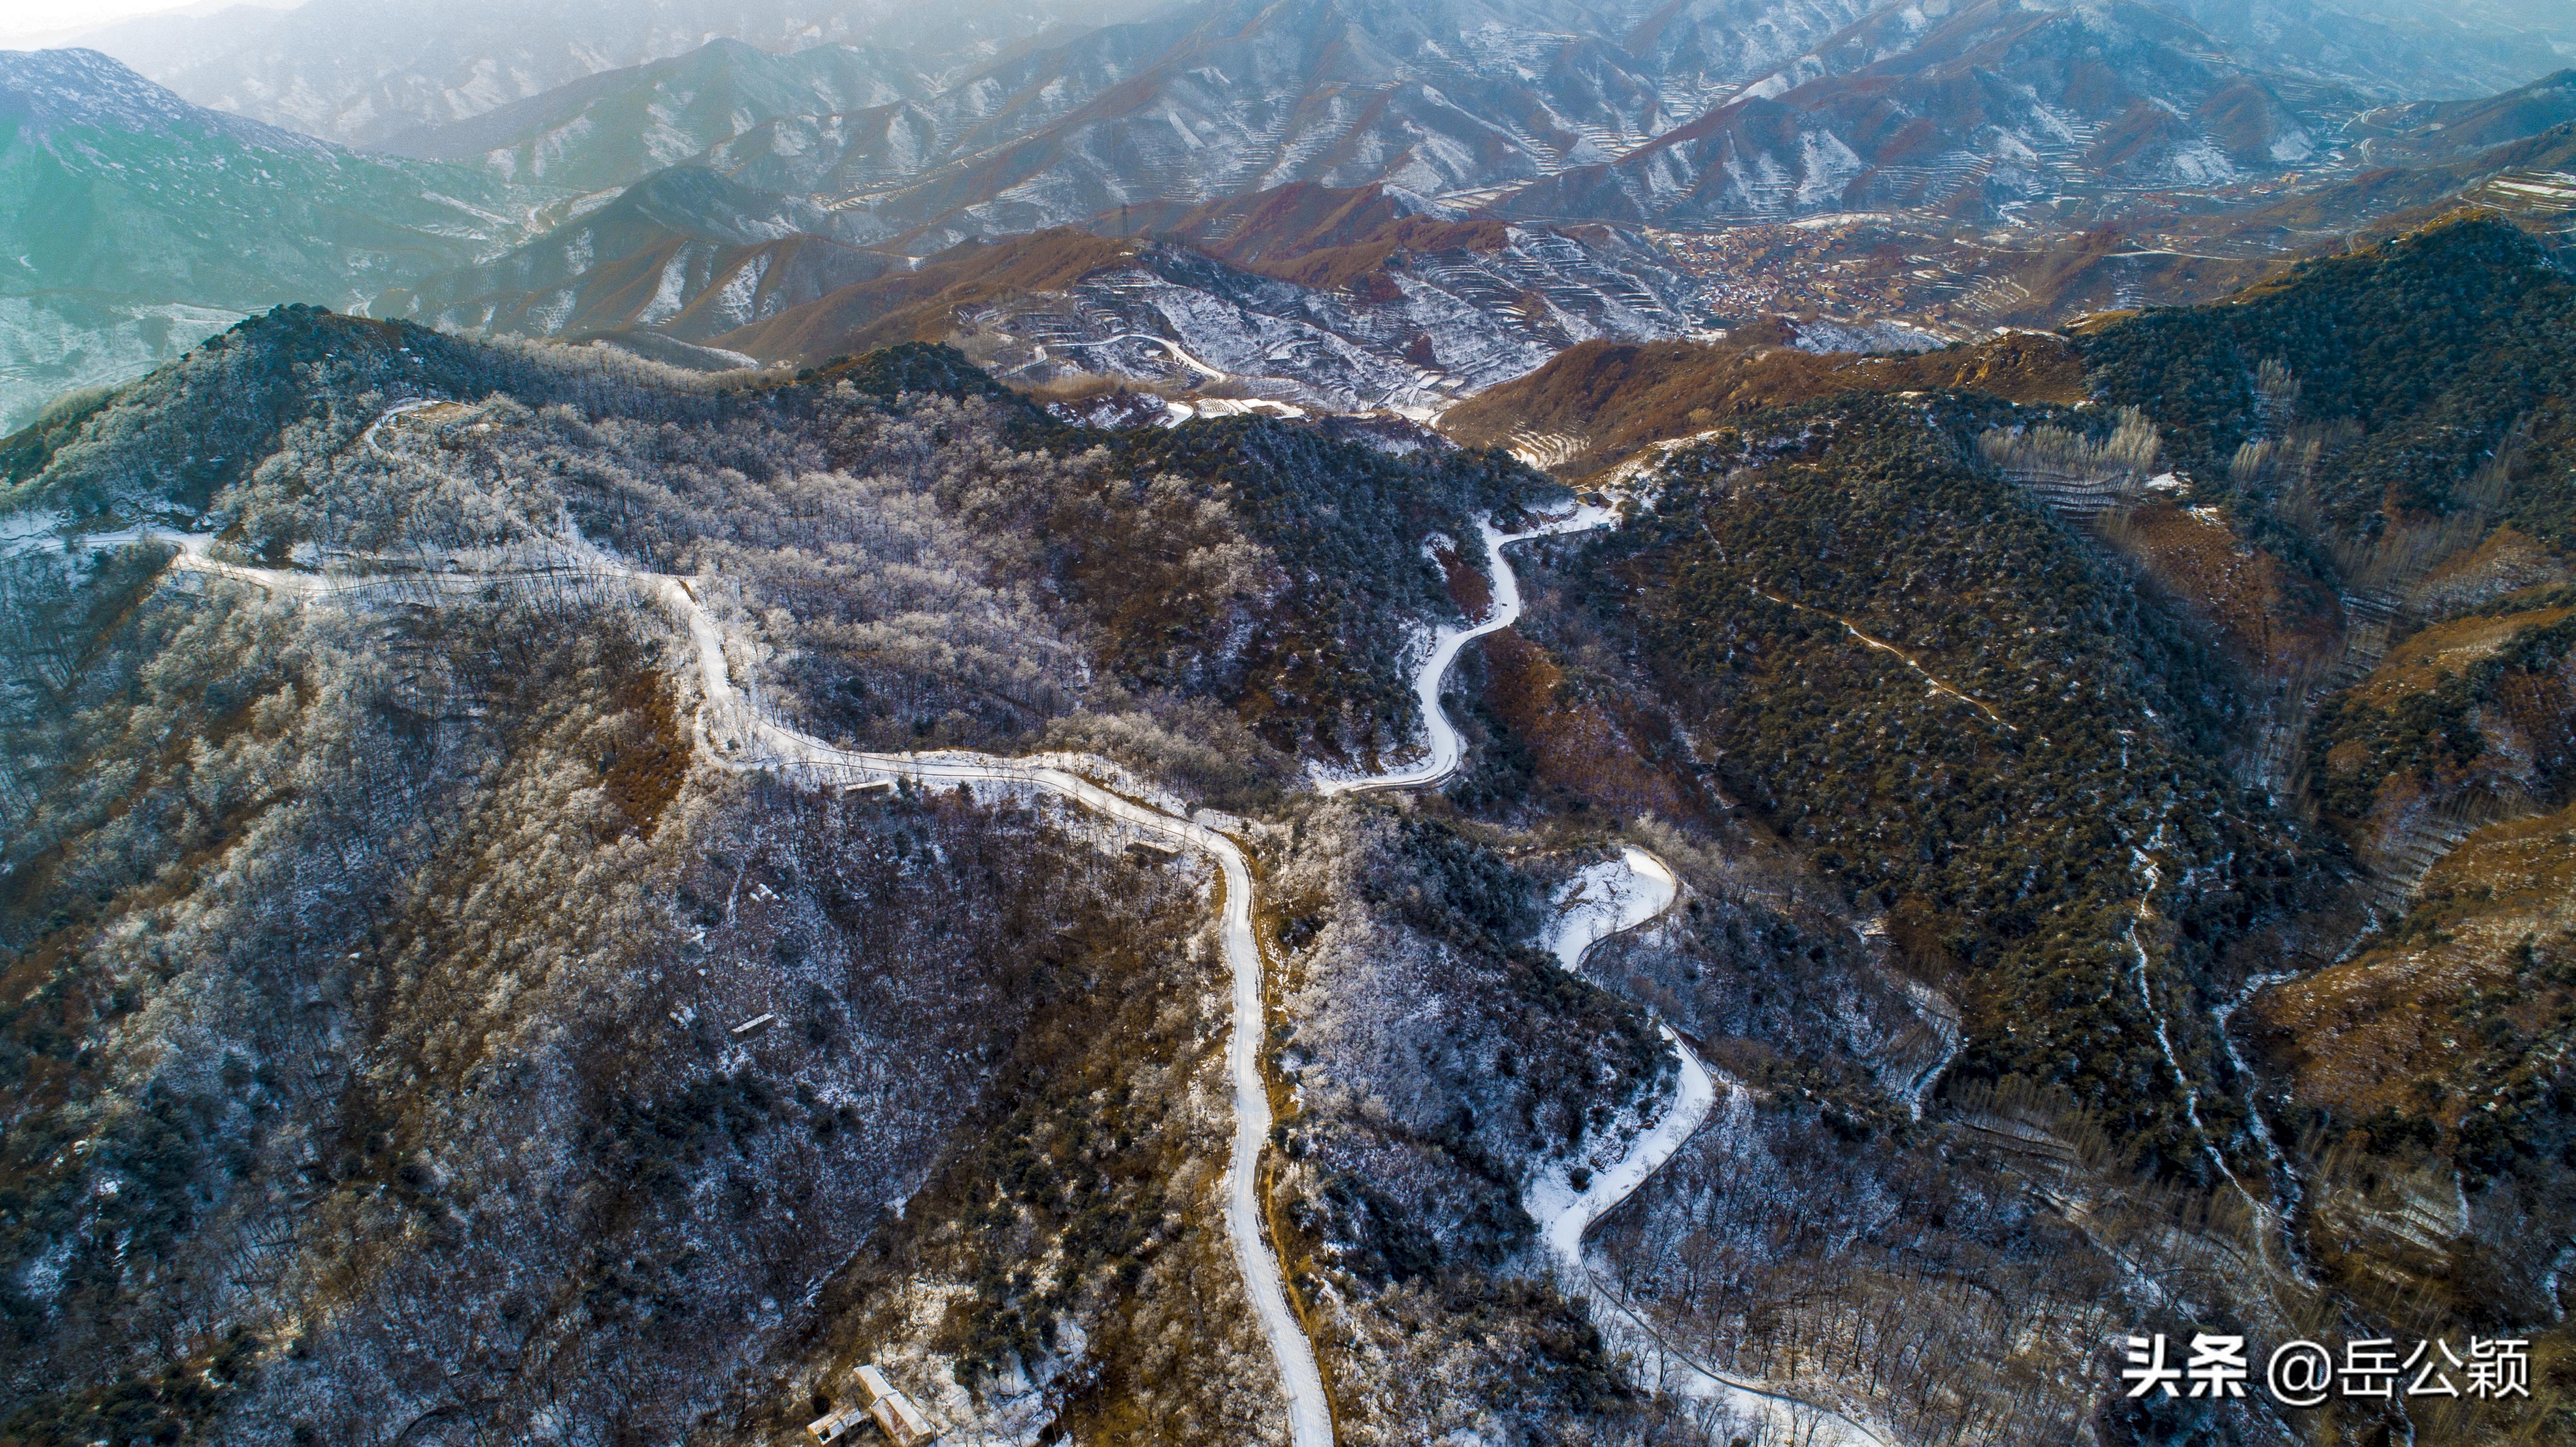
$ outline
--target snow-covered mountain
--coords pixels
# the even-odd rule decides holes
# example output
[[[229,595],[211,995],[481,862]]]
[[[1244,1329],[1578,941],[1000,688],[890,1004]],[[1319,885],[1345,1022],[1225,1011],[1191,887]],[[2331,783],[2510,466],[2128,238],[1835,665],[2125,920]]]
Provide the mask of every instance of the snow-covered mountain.
[[[2170,7],[2218,39],[2249,54],[2274,73],[2349,88],[2380,99],[2463,99],[2513,88],[2543,73],[2576,61],[2576,8],[2558,0],[2164,0]]]
[[[1504,215],[1689,223],[1877,208],[1943,208],[1967,218],[2069,194],[2208,186],[2305,161],[2318,152],[2317,122],[2257,72],[2226,58],[2219,43],[2160,7],[2105,0],[2069,9],[2034,0],[1978,0],[1954,10],[1914,5],[1872,15],[1761,79],[1738,98],[1623,158],[1574,169],[1533,184],[1499,204]]]
[[[807,203],[751,191],[703,167],[676,167],[649,177],[610,203],[497,258],[435,274],[413,287],[392,289],[374,309],[378,314],[408,316],[468,329],[536,335],[594,334],[630,327],[653,327],[682,340],[701,341],[902,266],[903,258],[859,249],[833,237],[834,216]]]
[[[809,362],[902,340],[943,340],[960,345],[1007,381],[1044,386],[1107,376],[1192,391],[1213,383],[1257,397],[1343,411],[1382,406],[1424,413],[1537,367],[1569,346],[1595,338],[1634,340],[1686,335],[1702,318],[1698,284],[1649,247],[1611,228],[1564,229],[1434,221],[1388,241],[1281,260],[1256,271],[1168,239],[1101,250],[1048,284],[991,285],[987,279],[1061,231],[993,247],[964,246],[959,258],[849,288],[714,340],[714,345],[758,357]],[[925,298],[932,275],[946,283]]]
[[[377,149],[422,158],[481,164],[505,177],[589,190],[623,187],[779,118],[835,114],[920,98],[936,84],[905,55],[870,47],[828,43],[781,56],[731,39],[720,39],[680,56],[594,75],[451,125],[416,128],[385,140]]]
[[[959,79],[1031,40],[1141,10],[1136,0],[961,0],[931,7],[892,0],[629,0],[571,5],[530,5],[518,0],[312,0],[282,12],[235,7],[202,17],[149,17],[104,29],[85,40],[194,101],[358,146],[382,143],[425,125],[463,120],[606,71],[672,58],[727,37],[780,52],[828,43],[860,43],[903,54],[925,73]]]
[[[1134,239],[1119,240],[1113,212],[1089,231],[1057,227],[995,243],[968,241],[925,259],[849,244],[844,214],[749,190],[709,170],[682,166],[649,178],[607,205],[491,261],[441,273],[381,297],[375,312],[472,330],[572,337],[670,338],[764,360],[809,363],[906,340],[954,342],[1011,382],[1045,385],[1101,376],[1195,388],[1217,379],[1305,406],[1430,408],[1531,370],[1570,345],[1597,337],[1636,341],[1689,334],[1706,320],[1700,285],[1651,244],[1625,231],[1474,221],[1391,187],[1340,189],[1301,185],[1187,210],[1130,214]]]
[[[500,183],[487,170],[356,154],[277,127],[197,107],[96,51],[0,52],[0,422],[15,421],[60,389],[141,371],[249,310],[291,300],[353,306],[394,284],[501,249],[547,224],[558,194]]]
[[[808,196],[853,213],[858,229],[923,255],[963,240],[1075,223],[1123,206],[1190,204],[1307,181],[1343,188],[1380,182],[1467,201],[1630,151],[1868,12],[1864,0],[1709,0],[1681,6],[1581,6],[1553,0],[1200,0],[1003,57],[961,80],[852,49],[778,59],[735,45],[585,81],[464,124],[414,132],[396,143],[409,154],[486,158],[509,174],[625,180],[702,142],[698,160],[760,190]]]

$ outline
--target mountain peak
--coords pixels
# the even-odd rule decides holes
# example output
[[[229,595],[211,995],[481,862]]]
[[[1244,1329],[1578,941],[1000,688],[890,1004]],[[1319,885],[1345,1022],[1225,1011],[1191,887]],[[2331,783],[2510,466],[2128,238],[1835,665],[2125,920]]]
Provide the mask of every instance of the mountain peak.
[[[167,131],[221,132],[245,144],[265,149],[325,150],[325,143],[299,134],[195,105],[104,53],[83,47],[32,51],[0,51],[0,117],[12,118],[42,134],[64,128],[107,130],[140,133]]]

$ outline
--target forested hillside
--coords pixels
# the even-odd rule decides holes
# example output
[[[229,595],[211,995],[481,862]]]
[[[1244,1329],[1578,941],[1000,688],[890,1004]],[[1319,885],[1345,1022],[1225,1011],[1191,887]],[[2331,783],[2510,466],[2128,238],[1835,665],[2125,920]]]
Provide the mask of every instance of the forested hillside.
[[[1135,437],[1067,429],[935,347],[876,354],[798,380],[681,375],[604,350],[503,348],[292,307],[244,324],[140,384],[60,408],[6,444],[6,718],[0,721],[3,1207],[9,1440],[356,1441],[472,1432],[770,1441],[847,1394],[855,1361],[881,1361],[946,1420],[1030,1432],[1057,1420],[1161,1442],[1240,1442],[1279,1421],[1278,1396],[1215,1205],[1230,1120],[1221,1065],[1225,1005],[1195,864],[1147,869],[1076,812],[966,792],[840,798],[711,767],[699,732],[700,682],[668,617],[597,569],[602,556],[684,577],[727,622],[739,680],[778,713],[854,743],[1097,750],[1187,798],[1276,809],[1299,760],[1391,751],[1418,728],[1399,661],[1406,631],[1456,616],[1422,540],[1559,488],[1495,456],[1385,453],[1258,419]],[[1498,1283],[1516,1208],[1503,1198],[1420,1206],[1435,1230],[1499,1239],[1457,1258],[1502,1309],[1543,1323],[1565,1308]],[[1516,1431],[1635,1406],[1576,1353],[1564,1395],[1517,1399]],[[221,573],[232,566],[343,588],[328,606]],[[1536,1038],[1525,950],[1496,1026]],[[1537,1001],[1597,1029],[1602,1003],[1547,976]],[[186,534],[213,562],[174,572],[168,537]],[[1515,951],[1524,903],[1479,948]],[[1480,888],[1536,888],[1489,861]]]
[[[2495,220],[2461,217],[2368,251],[2309,262],[2222,305],[2144,314],[2082,329],[2076,339],[2092,390],[2105,404],[2139,406],[2159,423],[2175,460],[2211,489],[2219,486],[2244,443],[2278,432],[2265,426],[2286,405],[2311,424],[2349,423],[2358,429],[2303,501],[2333,533],[2369,540],[2414,518],[2476,507],[2563,552],[2576,547],[2576,502],[2562,482],[2576,463],[2568,398],[2576,394],[2576,359],[2567,342],[2576,325],[2576,282],[2533,241]],[[2476,496],[2471,483],[2483,471],[2501,472],[2502,496]],[[2279,380],[2265,396],[2266,363]]]
[[[2195,1125],[2191,1094],[2220,1095],[2202,1018],[2217,991],[2212,945],[2293,905],[2302,840],[2208,758],[2231,724],[2224,670],[2026,499],[1958,461],[1962,436],[1994,414],[1963,403],[1934,409],[1848,401],[1689,453],[1670,467],[1653,523],[1625,529],[1598,576],[1621,591],[1639,641],[1701,735],[1727,791],[1800,846],[1863,907],[1903,916],[1961,964],[1971,983],[1967,1073],[2065,1083],[2185,1173],[2210,1170],[2201,1152],[2234,1132],[2214,1098]],[[2182,1052],[2169,1061],[2158,1042],[2160,1016]]]
[[[1706,1036],[1706,1054],[1753,1090],[1754,1114],[1703,1134],[1610,1234],[1632,1284],[1702,1349],[1771,1380],[1875,1381],[1896,1422],[1927,1440],[2037,1440],[2081,1416],[2082,1402],[1992,1368],[2058,1330],[2077,1351],[2117,1275],[2164,1249],[2235,1259],[2232,1285],[2197,1279],[2167,1303],[2265,1332],[2330,1306],[2402,1337],[2512,1329],[2534,1337],[2546,1394],[2526,1415],[2463,1402],[2416,1412],[2455,1441],[2544,1440],[2565,1422],[2555,1252],[2569,1225],[2565,816],[2576,744],[2566,631],[2571,473],[2562,417],[2576,385],[2575,291],[2558,256],[2502,222],[2466,216],[2384,246],[2305,265],[2223,304],[2102,319],[2066,338],[2082,368],[2078,405],[1935,385],[1891,398],[1882,379],[1943,356],[1859,365],[1844,395],[1815,395],[1830,366],[1775,367],[1788,394],[1764,406],[1757,359],[1634,366],[1636,386],[1602,382],[1607,438],[1697,435],[1629,467],[1646,504],[1624,528],[1554,558],[1523,643],[1485,650],[1483,747],[1540,781],[1566,731],[1523,722],[1612,705],[1623,721],[1669,714],[1694,747],[1681,769],[1723,796],[1708,819],[1658,836],[1704,894],[1685,925],[1617,947],[1599,977]],[[1936,1345],[1911,1334],[1928,1267],[1913,1256],[1933,1219],[1945,1263],[1994,1294]],[[1914,1116],[1928,1014],[1926,996],[1955,1001],[1961,1038]],[[2350,1404],[2298,1430],[2314,1440],[2365,1440],[2387,1420]],[[2129,1406],[2119,1440],[2168,1440],[2179,1419]],[[1490,813],[1509,771],[1485,765],[1456,797]],[[1512,808],[1578,819],[1564,793],[1521,785]],[[2018,1227],[2012,1180],[2037,1181],[2054,1208]],[[1993,1344],[1981,1361],[1944,1359],[1961,1336]]]
[[[66,399],[0,452],[0,1442],[792,1441],[878,1363],[957,1441],[1276,1442],[1319,1391],[1333,1441],[1652,1446],[1862,1432],[1899,1443],[2555,1441],[2576,1398],[2560,1251],[2576,1223],[2569,805],[2576,800],[2574,289],[2557,253],[2476,217],[2301,268],[2229,301],[1902,358],[1823,357],[1766,344],[1582,350],[1452,431],[1555,451],[1582,494],[1509,458],[1337,420],[1076,426],[943,347],[911,343],[798,371],[680,373],[607,348],[505,344],[284,307],[121,389]],[[2224,1329],[2266,1346],[2300,1335],[2529,1339],[2532,1398],[2319,1409],[2120,1397],[2121,1338]],[[971,785],[873,778],[836,748],[981,759]],[[1589,936],[1590,889],[1653,866],[1667,890]],[[1425,695],[1465,742],[1454,774],[1386,779],[1437,737]],[[1321,1387],[1299,1386],[1255,1298],[1276,1285]],[[1445,677],[1419,670],[1484,618]]]

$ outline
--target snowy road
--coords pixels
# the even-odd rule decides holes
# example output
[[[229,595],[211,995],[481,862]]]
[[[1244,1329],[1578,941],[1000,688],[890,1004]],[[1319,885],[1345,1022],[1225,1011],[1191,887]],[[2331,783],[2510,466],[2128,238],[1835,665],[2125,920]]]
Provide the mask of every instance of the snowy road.
[[[379,439],[379,432],[386,424],[407,413],[440,405],[442,399],[415,399],[393,405],[375,419],[363,432],[361,442],[368,450],[387,462],[397,461],[395,455],[383,447]]]
[[[1888,1447],[1887,1438],[1867,1426],[1805,1400],[1702,1363],[1673,1346],[1615,1283],[1592,1272],[1583,1255],[1583,1237],[1595,1221],[1633,1194],[1706,1123],[1717,1103],[1718,1085],[1687,1043],[1668,1027],[1657,1028],[1679,1057],[1679,1086],[1671,1103],[1620,1159],[1593,1172],[1579,1191],[1571,1183],[1568,1163],[1558,1162],[1534,1179],[1524,1199],[1569,1296],[1581,1299],[1611,1350],[1654,1369],[1648,1388],[1721,1403],[1739,1419],[1765,1424],[1767,1438],[1825,1447]],[[1431,747],[1425,760],[1407,768],[1357,779],[1317,779],[1323,793],[1346,794],[1437,785],[1458,769],[1463,746],[1439,698],[1445,674],[1467,642],[1515,624],[1523,608],[1516,577],[1502,551],[1506,544],[1532,537],[1586,530],[1616,521],[1607,508],[1589,507],[1528,532],[1506,535],[1481,521],[1496,606],[1481,624],[1439,630],[1415,685]],[[1565,970],[1575,971],[1594,944],[1660,916],[1679,898],[1679,880],[1660,858],[1630,845],[1618,858],[1588,866],[1561,891],[1543,941]],[[1729,1081],[1730,1116],[1750,1110],[1744,1088]]]
[[[1884,1437],[1859,1423],[1753,1380],[1721,1372],[1674,1349],[1623,1292],[1591,1271],[1583,1256],[1583,1239],[1592,1224],[1631,1195],[1699,1130],[1717,1105],[1718,1085],[1691,1048],[1668,1027],[1657,1028],[1679,1057],[1679,1085],[1671,1104],[1618,1161],[1594,1171],[1577,1191],[1563,1162],[1539,1174],[1525,1195],[1524,1208],[1534,1217],[1568,1295],[1583,1299],[1606,1342],[1641,1363],[1652,1362],[1663,1389],[1687,1397],[1719,1400],[1740,1418],[1762,1422],[1779,1438],[1829,1447],[1887,1447]],[[1496,605],[1486,620],[1473,626],[1440,630],[1415,685],[1431,746],[1427,759],[1407,768],[1365,778],[1317,781],[1327,794],[1435,786],[1459,768],[1462,744],[1440,701],[1441,683],[1465,643],[1516,623],[1523,603],[1503,547],[1522,538],[1584,530],[1615,520],[1606,508],[1590,507],[1528,533],[1507,535],[1482,522]],[[1658,917],[1678,899],[1679,882],[1665,862],[1630,845],[1618,858],[1588,866],[1562,891],[1544,941],[1563,968],[1574,972],[1595,943]],[[1741,1107],[1743,1089],[1728,1082],[1729,1098]]]
[[[1863,1425],[1753,1379],[1719,1371],[1674,1347],[1612,1278],[1594,1270],[1584,1255],[1584,1237],[1594,1223],[1629,1197],[1703,1127],[1717,1104],[1719,1085],[1689,1046],[1667,1026],[1658,1029],[1679,1056],[1679,1088],[1659,1119],[1639,1135],[1621,1159],[1592,1171],[1581,1190],[1574,1188],[1568,1163],[1556,1163],[1533,1179],[1524,1197],[1567,1296],[1581,1300],[1610,1351],[1653,1370],[1641,1385],[1683,1397],[1719,1402],[1738,1420],[1763,1423],[1767,1439],[1827,1447],[1887,1447],[1883,1437]],[[1542,940],[1568,972],[1579,971],[1584,956],[1596,943],[1661,916],[1678,899],[1678,880],[1664,861],[1631,845],[1616,859],[1590,865],[1559,891],[1557,916]],[[1749,1112],[1749,1101],[1741,1086],[1727,1081],[1730,1122]]]
[[[1547,522],[1528,532],[1503,535],[1486,520],[1479,520],[1492,580],[1494,607],[1485,621],[1464,627],[1443,627],[1435,633],[1431,654],[1417,676],[1415,690],[1431,745],[1427,757],[1418,764],[1379,774],[1354,778],[1316,777],[1318,790],[1330,795],[1436,786],[1456,772],[1461,760],[1462,744],[1440,701],[1441,683],[1466,643],[1514,625],[1523,611],[1516,577],[1503,555],[1504,545],[1526,539],[1587,530],[1614,522],[1616,515],[1603,507],[1585,506],[1565,518]]]
[[[1236,842],[1211,829],[1118,793],[1071,769],[1088,765],[1109,778],[1120,774],[1109,762],[1062,754],[1046,760],[1012,760],[961,752],[903,754],[844,751],[765,717],[732,683],[723,630],[686,579],[627,568],[592,550],[577,549],[543,566],[499,571],[332,575],[235,564],[209,557],[210,536],[151,529],[131,539],[167,542],[179,549],[175,569],[234,580],[302,601],[395,589],[417,600],[478,597],[489,582],[552,575],[625,583],[655,598],[686,629],[695,647],[704,701],[695,724],[695,745],[718,766],[735,771],[767,768],[825,785],[894,778],[929,784],[995,784],[1050,793],[1216,860],[1222,882],[1221,946],[1231,974],[1232,1017],[1228,1057],[1236,1117],[1224,1213],[1244,1283],[1278,1367],[1293,1447],[1332,1447],[1331,1411],[1310,1342],[1288,1303],[1258,1201],[1258,1164],[1272,1121],[1258,1050],[1264,1032],[1263,959],[1252,925],[1253,884],[1248,860]],[[390,409],[365,431],[362,443],[383,455],[377,429],[400,413],[433,404],[421,402]]]
[[[1562,1164],[1540,1174],[1526,1193],[1524,1206],[1540,1225],[1547,1248],[1559,1265],[1560,1275],[1579,1282],[1583,1275],[1582,1238],[1593,1222],[1627,1198],[1697,1130],[1715,1104],[1715,1085],[1692,1051],[1667,1026],[1658,1028],[1680,1057],[1680,1087],[1675,1100],[1652,1129],[1643,1133],[1620,1161],[1592,1173],[1582,1190],[1574,1189]],[[1559,893],[1558,912],[1543,941],[1567,972],[1579,972],[1583,956],[1598,942],[1659,917],[1678,898],[1678,880],[1663,860],[1630,845],[1615,859],[1588,866]]]

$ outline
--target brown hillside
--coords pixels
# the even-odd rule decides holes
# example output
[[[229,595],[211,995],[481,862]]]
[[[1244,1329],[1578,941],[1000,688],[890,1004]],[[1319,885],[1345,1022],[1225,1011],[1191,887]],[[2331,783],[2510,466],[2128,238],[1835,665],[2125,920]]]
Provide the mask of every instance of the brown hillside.
[[[937,341],[948,334],[954,309],[1011,294],[1059,290],[1098,270],[1118,264],[1134,254],[1135,244],[1098,237],[1074,228],[1057,228],[997,243],[967,242],[931,258],[915,269],[848,286],[754,324],[723,334],[712,343],[768,361],[810,362],[835,355],[856,354],[907,341]]]
[[[1395,252],[1494,251],[1508,244],[1508,224],[1494,219],[1450,222],[1415,215],[1388,223],[1357,243],[1314,251],[1292,259],[1257,262],[1247,268],[1321,291],[1349,285],[1381,269]]]
[[[1490,250],[1506,244],[1508,223],[1491,220],[1448,221],[1405,213],[1380,185],[1341,189],[1303,181],[1247,196],[1222,198],[1185,209],[1171,206],[1133,208],[1096,219],[1093,229],[1121,235],[1153,234],[1187,244],[1241,267],[1312,288],[1331,289],[1348,285],[1379,269],[1395,251]]]
[[[2522,630],[2550,626],[2576,612],[2563,606],[2492,615],[2471,615],[2423,628],[2392,649],[2374,671],[2351,691],[2355,698],[2387,709],[2409,695],[2433,691],[2448,677],[2466,674],[2473,665],[2503,650]]]
[[[1746,327],[1727,343],[1580,343],[1523,379],[1489,390],[1443,414],[1440,430],[1467,445],[1498,445],[1551,434],[1572,439],[1574,451],[1551,469],[1568,478],[1593,474],[1658,441],[1683,437],[1774,406],[1855,391],[1977,390],[2024,402],[2075,402],[2083,398],[2081,365],[2065,341],[2050,334],[2012,333],[1975,345],[1898,358],[1810,352],[1747,338],[1780,334]]]
[[[2455,1132],[2466,1111],[2478,1110],[2535,1044],[2545,1047],[2568,1029],[2571,995],[2566,976],[2527,955],[2525,941],[2540,945],[2544,961],[2567,950],[2576,912],[2576,809],[2564,809],[2479,829],[2432,868],[2408,916],[2372,946],[2341,964],[2259,995],[2253,1012],[2274,1060],[2288,1071],[2298,1097],[2349,1124],[2388,1110],[2404,1116],[2426,1115]],[[2502,1028],[2486,1025],[2489,1016],[2509,1022]]]
[[[2333,596],[2267,550],[2247,544],[2211,510],[2185,510],[2163,499],[2103,519],[2103,532],[2175,598],[2210,625],[2239,660],[2271,676],[2281,676],[2330,664],[2344,643],[2342,621]]]
[[[1354,245],[1405,217],[1399,205],[1379,186],[1341,188],[1303,181],[1244,196],[1227,196],[1189,207],[1174,203],[1137,207],[1098,218],[1093,229],[1112,233],[1123,221],[1127,235],[1151,234],[1184,241],[1242,266],[1293,259],[1319,250]]]

